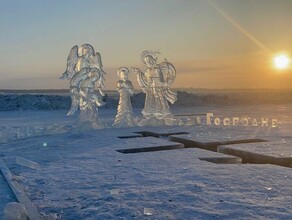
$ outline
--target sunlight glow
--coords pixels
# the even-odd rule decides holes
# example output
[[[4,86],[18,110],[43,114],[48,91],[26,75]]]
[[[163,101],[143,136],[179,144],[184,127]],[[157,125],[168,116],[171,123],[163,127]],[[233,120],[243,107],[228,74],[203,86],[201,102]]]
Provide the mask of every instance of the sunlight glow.
[[[280,54],[282,55],[278,55],[274,57],[274,64],[277,69],[284,69],[288,68],[290,62],[290,58],[286,55]]]

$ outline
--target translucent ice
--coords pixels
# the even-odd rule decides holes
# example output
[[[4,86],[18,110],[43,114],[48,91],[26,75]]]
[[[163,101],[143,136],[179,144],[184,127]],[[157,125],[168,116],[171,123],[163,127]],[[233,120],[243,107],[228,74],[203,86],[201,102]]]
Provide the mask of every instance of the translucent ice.
[[[22,157],[16,157],[16,163],[19,165],[27,167],[32,169],[36,169],[40,168],[40,165],[37,163],[33,161],[26,159]]]
[[[124,67],[120,67],[117,73],[119,80],[117,84],[117,89],[120,95],[117,113],[113,126],[116,127],[131,127],[135,125],[135,123],[133,117],[131,101],[131,97],[134,93],[134,88],[131,81],[129,79],[129,72],[128,68]]]
[[[66,79],[70,80],[71,106],[67,114],[68,115],[73,115],[78,109],[80,110],[79,121],[81,124],[89,124],[95,127],[100,127],[100,123],[98,117],[98,107],[102,106],[105,104],[102,99],[102,97],[104,94],[102,90],[104,87],[104,77],[105,73],[102,68],[101,56],[97,51],[96,54],[94,48],[88,44],[84,44],[79,47],[76,44],[70,51],[67,60],[67,69],[59,79]],[[97,82],[98,91],[99,92],[95,91],[95,85]]]
[[[110,192],[111,195],[117,195],[121,194],[121,190],[117,189],[112,189]]]
[[[177,99],[177,94],[171,91],[170,88],[174,81],[176,76],[176,71],[173,65],[165,59],[162,63],[158,63],[157,52],[147,50],[142,52],[141,57],[142,62],[147,68],[145,72],[143,72],[137,68],[131,68],[137,75],[137,79],[139,84],[143,90],[146,95],[144,107],[142,113],[146,119],[156,118],[157,119],[173,118],[169,108],[168,102],[173,104]]]
[[[152,216],[154,213],[154,209],[150,208],[144,208],[144,215],[148,216]]]
[[[27,220],[28,218],[28,214],[26,208],[21,204],[16,202],[12,202],[7,204],[4,210],[5,220]]]

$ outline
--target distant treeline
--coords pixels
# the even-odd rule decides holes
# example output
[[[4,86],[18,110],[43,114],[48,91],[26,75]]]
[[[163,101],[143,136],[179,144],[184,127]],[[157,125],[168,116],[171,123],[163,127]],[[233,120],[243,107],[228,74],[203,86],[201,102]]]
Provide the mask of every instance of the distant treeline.
[[[278,93],[278,92],[282,93],[283,92],[292,92],[292,88],[290,89],[247,89],[249,88],[245,89],[240,88],[236,89],[227,89],[229,88],[223,89],[216,89],[196,88],[175,88],[172,90],[177,91],[193,93],[239,93],[237,92],[244,93],[256,93],[261,92],[259,93],[265,92],[269,93],[274,92]],[[0,93],[21,94],[58,94],[58,93],[62,94],[67,93],[69,94],[69,89],[37,89],[33,90],[25,89],[0,89]],[[105,90],[105,92],[111,93],[116,92],[116,90]],[[143,90],[135,90],[137,94]]]
[[[226,106],[254,105],[265,104],[292,104],[292,91],[281,91],[263,91],[220,93],[192,93],[184,91],[177,91],[177,102],[175,102],[174,107],[181,107]],[[8,93],[10,94],[0,93],[0,111],[29,110],[52,110],[69,109],[70,107],[71,101],[69,94],[66,96],[57,94],[51,90],[46,90],[56,94],[33,94],[31,91],[30,94],[22,94],[18,91],[16,94]],[[117,92],[108,93],[104,98],[107,104],[101,108],[117,108],[118,102],[118,98]],[[144,108],[145,93],[140,92],[135,94],[132,98],[132,104],[133,108]],[[64,91],[63,89],[58,91]]]
[[[41,90],[16,90],[8,89],[10,90],[0,89],[0,93],[8,93],[12,94],[10,93],[23,94],[40,94],[57,93],[69,93],[69,89],[61,89],[55,90],[51,89]]]

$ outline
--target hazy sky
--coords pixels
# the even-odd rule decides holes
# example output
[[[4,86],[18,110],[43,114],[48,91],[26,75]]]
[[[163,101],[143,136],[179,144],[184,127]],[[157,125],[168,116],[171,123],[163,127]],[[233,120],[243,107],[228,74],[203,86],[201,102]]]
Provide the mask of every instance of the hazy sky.
[[[62,81],[58,79],[66,69],[66,61],[69,51],[73,46],[88,43],[101,53],[106,73],[106,88],[111,89],[115,88],[117,67],[123,66],[144,68],[140,60],[140,55],[143,50],[161,50],[160,61],[166,58],[173,63],[177,70],[177,78],[174,87],[215,88],[291,88],[292,82],[292,71],[291,67],[283,71],[276,70],[272,64],[272,57],[277,53],[283,51],[292,55],[292,0],[212,0],[214,4],[221,9],[225,16],[221,14],[206,0],[77,0],[0,0],[0,89],[59,89],[68,87],[68,81]],[[136,78],[133,73],[130,77],[137,88]]]

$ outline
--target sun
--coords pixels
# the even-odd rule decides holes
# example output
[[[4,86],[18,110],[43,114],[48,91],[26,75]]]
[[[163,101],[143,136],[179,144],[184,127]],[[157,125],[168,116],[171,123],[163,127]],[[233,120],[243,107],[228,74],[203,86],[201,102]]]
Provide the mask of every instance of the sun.
[[[274,64],[277,69],[284,69],[288,68],[290,63],[290,58],[286,55],[282,54],[280,55],[276,55],[274,58]]]

